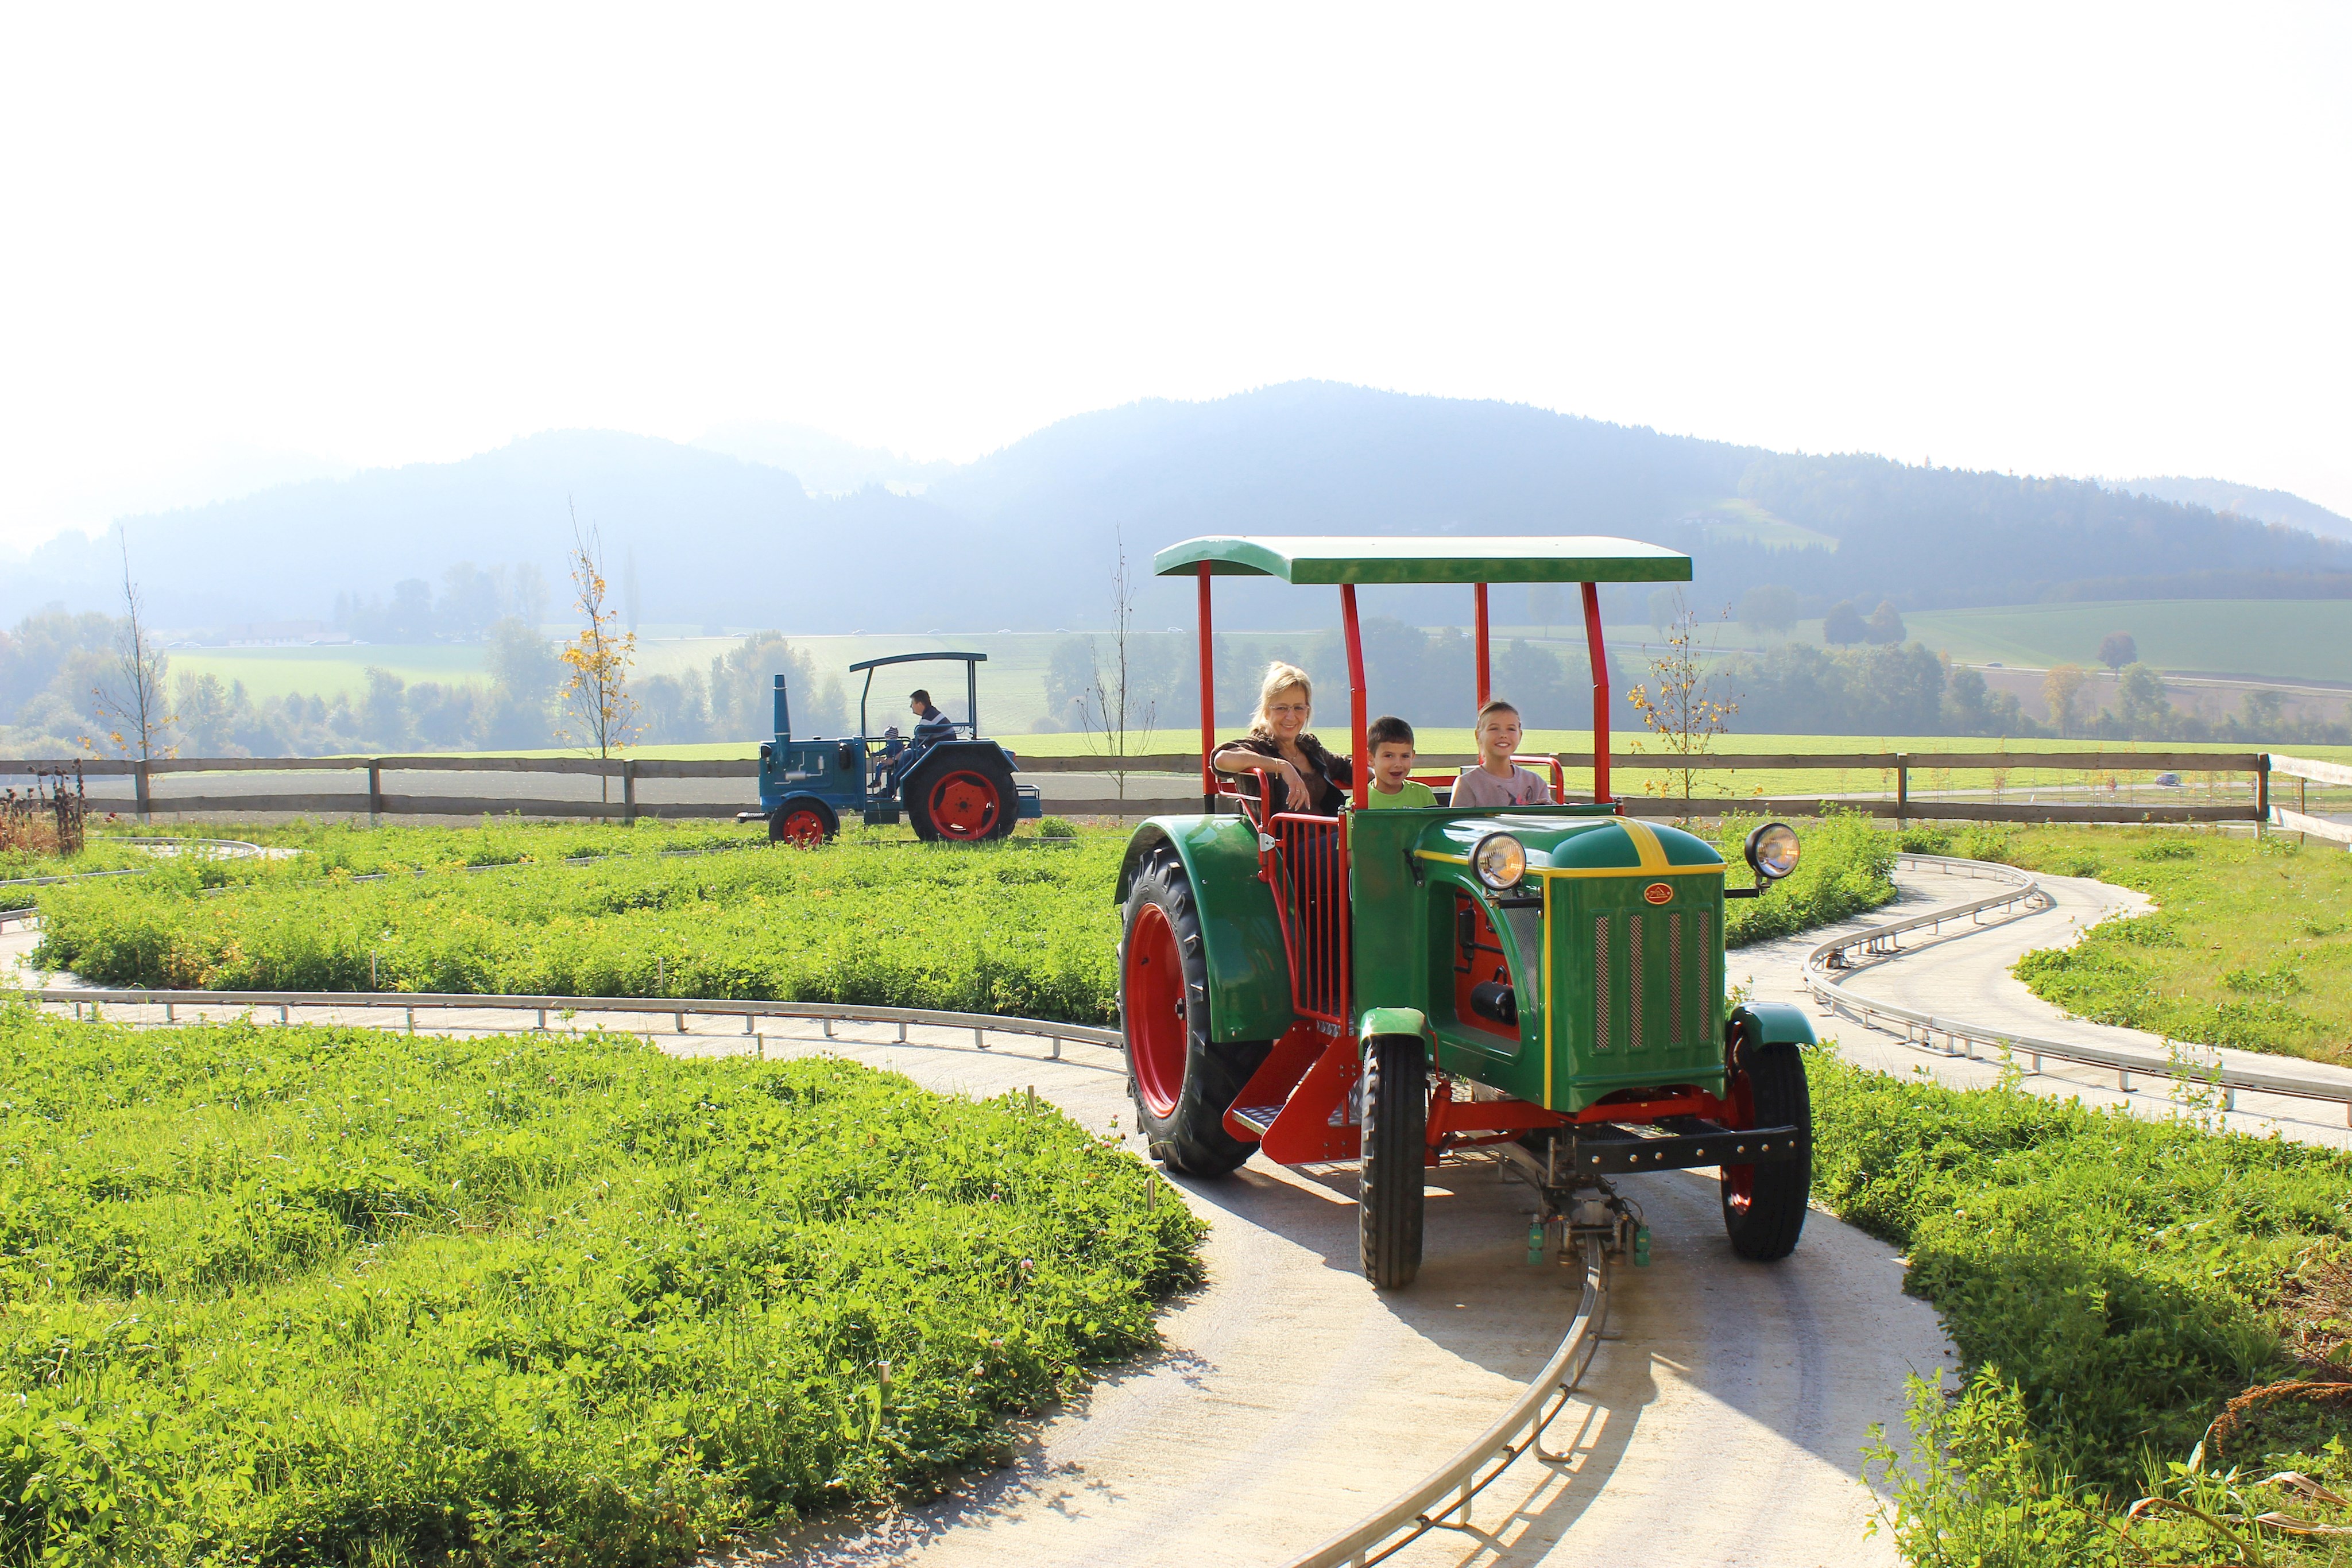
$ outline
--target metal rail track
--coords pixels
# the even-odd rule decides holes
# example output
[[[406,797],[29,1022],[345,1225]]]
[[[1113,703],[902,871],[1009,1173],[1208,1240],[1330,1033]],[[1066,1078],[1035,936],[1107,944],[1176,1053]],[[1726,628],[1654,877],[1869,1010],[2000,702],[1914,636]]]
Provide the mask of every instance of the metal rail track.
[[[1502,1416],[1461,1451],[1390,1504],[1306,1553],[1286,1561],[1282,1568],[1365,1568],[1381,1562],[1435,1529],[1472,1530],[1471,1512],[1475,1497],[1530,1451],[1546,1465],[1566,1465],[1572,1456],[1546,1451],[1541,1441],[1546,1429],[1570,1399],[1600,1343],[1608,1304],[1609,1261],[1601,1239],[1589,1234],[1582,1237],[1583,1284],[1577,1312],[1554,1354]]]
[[[12,993],[46,1003],[72,1005],[79,1019],[84,1006],[161,1006],[166,1023],[176,1023],[180,1010],[215,1009],[238,1013],[275,1007],[281,1023],[290,1023],[292,1009],[400,1011],[409,1032],[414,1032],[418,1011],[451,1010],[535,1012],[537,1030],[548,1030],[551,1013],[567,1019],[582,1013],[668,1015],[676,1035],[686,1035],[688,1018],[740,1018],[746,1036],[753,1034],[757,1020],[770,1018],[819,1021],[829,1039],[839,1023],[895,1023],[901,1042],[909,1026],[971,1029],[976,1049],[986,1051],[990,1033],[1042,1038],[1050,1043],[1049,1060],[1061,1061],[1066,1042],[1124,1051],[1120,1031],[1041,1019],[943,1010],[759,999],[633,998],[391,992],[310,992],[26,987]]]
[[[2135,1076],[2168,1079],[2219,1089],[2226,1110],[2235,1110],[2238,1092],[2249,1091],[2342,1104],[2352,1126],[2352,1089],[2310,1076],[2231,1065],[2220,1056],[2184,1042],[2169,1054],[2035,1037],[1860,997],[1845,989],[1833,972],[1850,967],[1849,955],[1885,958],[1902,954],[1901,936],[1924,929],[1938,935],[1943,925],[1965,918],[1980,924],[1982,915],[2022,904],[2049,908],[2055,902],[2029,874],[1998,863],[1926,854],[1902,854],[1897,862],[2005,883],[2009,892],[1887,923],[1822,944],[1807,955],[1802,971],[1805,986],[1824,1009],[1876,1029],[1890,1020],[1901,1024],[1906,1043],[1974,1060],[1980,1046],[2038,1076],[2046,1059],[2115,1071],[2119,1092],[2133,1092]]]

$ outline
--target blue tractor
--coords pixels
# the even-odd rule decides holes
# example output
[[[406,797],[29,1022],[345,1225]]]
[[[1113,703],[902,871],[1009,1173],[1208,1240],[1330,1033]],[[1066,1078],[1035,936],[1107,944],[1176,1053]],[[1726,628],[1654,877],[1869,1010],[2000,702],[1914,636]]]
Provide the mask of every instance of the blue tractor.
[[[774,676],[774,739],[761,745],[760,810],[737,814],[740,821],[765,820],[772,841],[806,846],[824,842],[837,834],[842,817],[855,812],[868,825],[893,825],[904,817],[920,840],[971,842],[1008,837],[1018,820],[1043,816],[1042,796],[1036,786],[1015,784],[1015,755],[978,734],[976,666],[987,654],[940,652],[898,655],[852,664],[848,670],[866,673],[856,737],[835,739],[792,737],[785,676]],[[867,717],[875,670],[919,662],[961,662],[967,672],[967,721],[953,725],[952,737],[897,748],[894,737],[875,737]]]

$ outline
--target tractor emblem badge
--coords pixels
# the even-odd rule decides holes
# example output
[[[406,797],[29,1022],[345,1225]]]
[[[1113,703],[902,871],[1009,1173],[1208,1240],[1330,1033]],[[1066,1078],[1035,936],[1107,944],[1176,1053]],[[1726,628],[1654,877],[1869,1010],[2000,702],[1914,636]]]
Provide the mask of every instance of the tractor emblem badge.
[[[1662,905],[1670,902],[1674,895],[1672,886],[1664,883],[1653,883],[1644,889],[1643,896],[1648,903],[1654,905]]]

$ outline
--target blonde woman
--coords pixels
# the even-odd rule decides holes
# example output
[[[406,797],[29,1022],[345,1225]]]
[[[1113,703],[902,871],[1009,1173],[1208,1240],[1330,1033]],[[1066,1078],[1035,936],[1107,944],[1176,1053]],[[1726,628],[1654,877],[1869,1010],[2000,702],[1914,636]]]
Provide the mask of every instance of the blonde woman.
[[[1244,775],[1260,768],[1283,787],[1285,810],[1320,815],[1337,815],[1354,779],[1351,759],[1329,753],[1305,727],[1311,716],[1311,682],[1303,669],[1277,660],[1267,667],[1248,737],[1223,745],[1211,757],[1212,767],[1221,772]]]

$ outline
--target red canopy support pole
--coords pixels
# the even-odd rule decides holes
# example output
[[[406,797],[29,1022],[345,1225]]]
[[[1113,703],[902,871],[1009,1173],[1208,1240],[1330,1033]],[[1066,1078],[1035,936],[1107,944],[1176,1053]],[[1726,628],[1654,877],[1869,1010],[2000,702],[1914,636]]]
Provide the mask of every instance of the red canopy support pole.
[[[1596,582],[1581,583],[1582,606],[1592,686],[1592,736],[1595,802],[1611,802],[1609,706],[1611,696],[1609,672]]]
[[[1475,649],[1476,707],[1483,708],[1491,696],[1490,661],[1490,629],[1488,585],[1483,581],[1475,585],[1474,634]]]
[[[1198,564],[1198,620],[1200,648],[1202,771],[1204,812],[1213,812],[1216,787],[1211,758],[1215,750],[1213,643],[1212,622],[1212,574],[1210,562],[1203,561]]]
[[[1353,778],[1352,803],[1359,810],[1366,807],[1368,783],[1370,771],[1367,746],[1367,685],[1354,584],[1345,582],[1340,586],[1344,634],[1349,669],[1350,705],[1350,737]]]

